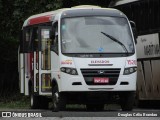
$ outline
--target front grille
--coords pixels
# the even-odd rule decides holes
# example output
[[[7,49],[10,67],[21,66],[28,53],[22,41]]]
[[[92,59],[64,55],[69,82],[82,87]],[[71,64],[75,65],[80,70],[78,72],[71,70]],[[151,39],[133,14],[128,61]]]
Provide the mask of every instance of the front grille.
[[[117,82],[120,72],[121,69],[119,68],[110,68],[108,69],[81,69],[82,74],[87,85],[115,85]],[[98,83],[94,83],[94,78],[96,77],[105,78],[109,78],[109,83],[100,83],[102,84]]]

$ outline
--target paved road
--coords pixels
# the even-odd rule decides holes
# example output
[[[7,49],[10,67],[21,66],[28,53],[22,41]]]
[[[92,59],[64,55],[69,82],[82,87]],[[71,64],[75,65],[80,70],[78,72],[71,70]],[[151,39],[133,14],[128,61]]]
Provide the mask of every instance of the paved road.
[[[38,113],[37,115],[43,117],[40,119],[53,120],[51,119],[55,120],[59,119],[66,120],[134,120],[132,119],[139,120],[151,120],[149,119],[155,120],[159,120],[160,118],[160,108],[144,108],[142,109],[138,108],[134,108],[132,112],[122,112],[120,108],[118,107],[114,107],[107,109],[103,111],[85,111],[87,110],[80,108],[82,109],[68,109],[65,111],[56,112],[52,112],[50,109],[46,110],[40,110],[22,109],[16,109],[18,110],[12,109],[1,109],[0,111],[4,111],[11,112],[12,115],[12,118],[3,118],[3,119],[7,120],[12,119],[14,120],[19,119],[23,119],[19,117],[18,118],[16,116],[19,113],[24,114],[24,113],[28,115],[28,113],[30,114],[34,113]],[[26,120],[26,118],[22,118],[24,119]],[[13,118],[14,117],[16,117],[17,118]],[[39,118],[36,119],[39,120]],[[31,119],[33,118],[28,118]]]

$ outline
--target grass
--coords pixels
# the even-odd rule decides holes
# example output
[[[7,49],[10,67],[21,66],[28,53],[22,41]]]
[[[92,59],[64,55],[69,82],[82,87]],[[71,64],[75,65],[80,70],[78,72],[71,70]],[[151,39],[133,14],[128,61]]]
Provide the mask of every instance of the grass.
[[[29,105],[29,101],[30,102],[28,97],[21,95],[18,93],[15,94],[11,96],[5,97],[1,97],[0,100],[0,109],[26,109],[30,107]]]
[[[66,108],[69,109],[85,109],[86,108],[85,105],[81,104],[80,105],[78,104],[70,104],[66,105]]]

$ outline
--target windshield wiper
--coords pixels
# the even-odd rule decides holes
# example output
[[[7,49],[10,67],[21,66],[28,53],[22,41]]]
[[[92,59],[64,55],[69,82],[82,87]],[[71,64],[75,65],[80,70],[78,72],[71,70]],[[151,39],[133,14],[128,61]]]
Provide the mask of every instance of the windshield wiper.
[[[112,36],[106,33],[102,32],[101,33],[109,38],[115,42],[121,45],[128,55],[128,51],[124,44]]]

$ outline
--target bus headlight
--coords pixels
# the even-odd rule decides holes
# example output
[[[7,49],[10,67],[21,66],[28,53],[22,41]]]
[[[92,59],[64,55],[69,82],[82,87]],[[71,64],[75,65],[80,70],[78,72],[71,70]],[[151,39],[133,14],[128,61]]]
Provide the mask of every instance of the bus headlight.
[[[59,69],[62,71],[60,72],[62,72],[73,75],[78,75],[78,73],[76,69],[75,68],[63,67]]]
[[[122,74],[126,75],[131,74],[137,71],[137,67],[128,67],[130,68],[125,68],[124,71],[124,73]]]

